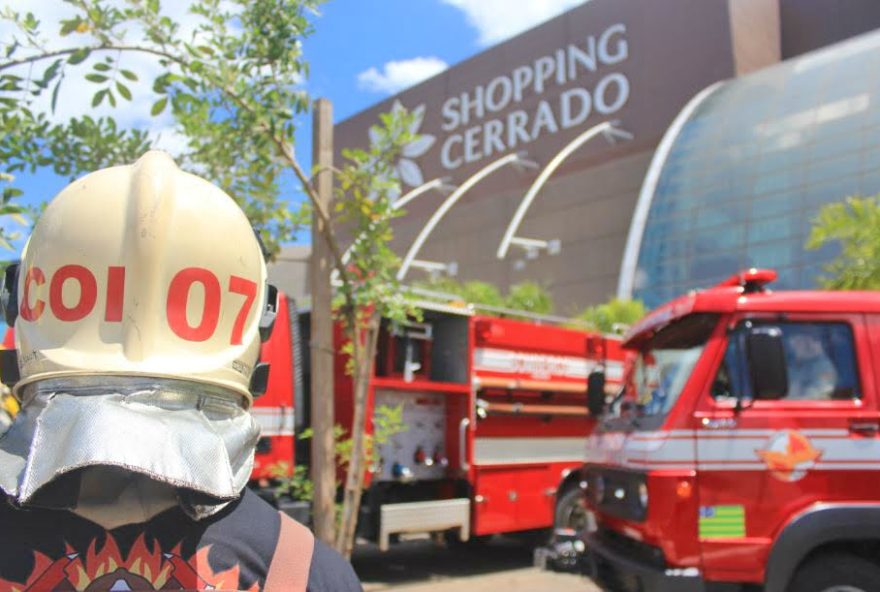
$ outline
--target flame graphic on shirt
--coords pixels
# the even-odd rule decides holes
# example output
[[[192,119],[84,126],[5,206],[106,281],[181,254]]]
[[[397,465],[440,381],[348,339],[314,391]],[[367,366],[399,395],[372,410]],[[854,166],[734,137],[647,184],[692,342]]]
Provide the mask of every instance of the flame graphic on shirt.
[[[773,435],[770,439],[765,449],[755,450],[759,457],[763,460],[774,476],[784,481],[792,482],[803,478],[808,470],[813,467],[824,451],[815,448],[805,436],[799,432],[791,430],[787,430]]]
[[[208,560],[210,546],[202,547],[187,561],[181,556],[179,545],[170,552],[163,552],[158,545],[148,546],[142,534],[136,541],[127,555],[123,556],[114,538],[108,534],[100,552],[94,539],[85,554],[78,553],[68,545],[65,555],[55,560],[39,552],[35,553],[34,567],[26,582],[20,583],[0,579],[0,592],[38,592],[52,590],[74,590],[78,592],[120,592],[140,590],[240,590],[239,583],[240,570],[237,565],[225,571],[214,572]],[[258,585],[254,584],[248,591],[258,592]]]

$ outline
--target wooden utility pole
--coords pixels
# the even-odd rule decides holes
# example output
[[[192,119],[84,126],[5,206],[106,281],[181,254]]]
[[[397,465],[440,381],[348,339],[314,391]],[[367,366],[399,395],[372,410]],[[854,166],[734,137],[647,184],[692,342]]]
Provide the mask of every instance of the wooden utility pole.
[[[325,236],[328,230],[315,215],[312,227],[312,250],[310,263],[311,327],[310,357],[311,361],[311,426],[314,432],[311,444],[311,473],[314,484],[313,513],[314,532],[319,539],[332,546],[334,541],[336,481],[334,433],[334,370],[331,272],[333,268],[332,254]],[[331,204],[333,188],[332,166],[333,162],[333,136],[332,103],[326,99],[317,99],[313,105],[313,166],[318,172],[313,182],[326,212],[332,212]]]

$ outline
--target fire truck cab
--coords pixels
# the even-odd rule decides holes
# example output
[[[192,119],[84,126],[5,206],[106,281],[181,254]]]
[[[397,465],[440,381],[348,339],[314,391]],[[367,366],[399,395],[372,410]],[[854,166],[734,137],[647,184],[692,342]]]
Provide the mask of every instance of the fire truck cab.
[[[591,563],[604,586],[614,589],[653,590],[764,589],[770,592],[867,592],[880,589],[880,414],[874,361],[880,359],[880,292],[771,292],[766,286],[777,277],[774,271],[751,269],[708,290],[689,293],[653,311],[629,331],[623,346],[634,354],[619,395],[606,406],[605,415],[588,441],[587,461],[582,474],[588,485],[588,507],[596,519],[586,537]]]

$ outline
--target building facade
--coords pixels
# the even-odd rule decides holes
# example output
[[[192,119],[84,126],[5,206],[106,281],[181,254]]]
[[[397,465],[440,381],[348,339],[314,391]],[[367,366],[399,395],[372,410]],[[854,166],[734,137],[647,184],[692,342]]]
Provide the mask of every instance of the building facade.
[[[394,249],[409,263],[404,282],[425,278],[424,266],[453,263],[459,278],[489,281],[504,289],[525,279],[545,284],[555,297],[558,313],[567,314],[627,291],[654,301],[674,289],[694,287],[716,275],[693,271],[688,262],[653,293],[648,284],[661,280],[651,267],[667,265],[666,255],[649,255],[663,228],[649,223],[667,198],[640,198],[652,160],[669,128],[694,97],[716,83],[766,69],[784,60],[880,25],[880,3],[863,0],[832,2],[811,0],[592,0],[546,23],[483,52],[336,125],[334,144],[338,148],[367,145],[370,127],[397,102],[417,114],[415,127],[422,139],[407,148],[397,167],[406,193],[437,178],[456,188],[453,207],[441,207],[450,194],[431,190],[406,205],[407,215],[395,221]],[[732,273],[746,257],[709,263],[721,275]],[[636,248],[630,235],[639,202],[643,216]],[[734,87],[693,108],[701,113],[722,96],[740,94]],[[733,209],[749,209],[753,200],[731,198]],[[683,158],[682,135],[677,137],[671,158]],[[702,117],[697,113],[682,126],[694,130]],[[673,230],[688,233],[703,227],[696,224]],[[765,102],[753,89],[752,98],[757,109]],[[700,250],[699,241],[690,241],[681,248]],[[672,164],[654,167],[668,177]],[[629,280],[621,273],[627,251]],[[719,153],[715,167],[724,169],[724,155]],[[522,203],[527,194],[534,199],[526,209]],[[702,210],[715,210],[710,197]]]

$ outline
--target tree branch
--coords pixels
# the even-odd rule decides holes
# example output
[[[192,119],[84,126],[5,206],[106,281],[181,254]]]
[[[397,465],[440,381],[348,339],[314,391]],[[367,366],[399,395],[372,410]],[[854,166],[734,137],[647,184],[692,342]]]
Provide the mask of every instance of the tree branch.
[[[90,52],[108,51],[136,52],[149,54],[168,59],[184,67],[189,67],[190,63],[186,60],[169,52],[144,46],[117,44],[102,44],[94,46],[76,47],[43,52],[27,57],[9,61],[4,63],[0,63],[0,71],[23,65],[32,64],[48,59],[61,56],[70,55],[78,51],[87,50]]]
[[[272,139],[288,164],[293,170],[307,194],[319,218],[327,230],[323,234],[335,259],[335,266],[339,273],[341,279],[348,287],[351,283],[348,272],[345,268],[343,262],[343,254],[334,235],[330,230],[332,222],[329,214],[320,200],[310,178],[307,177],[290,149],[289,145],[272,133]]]

